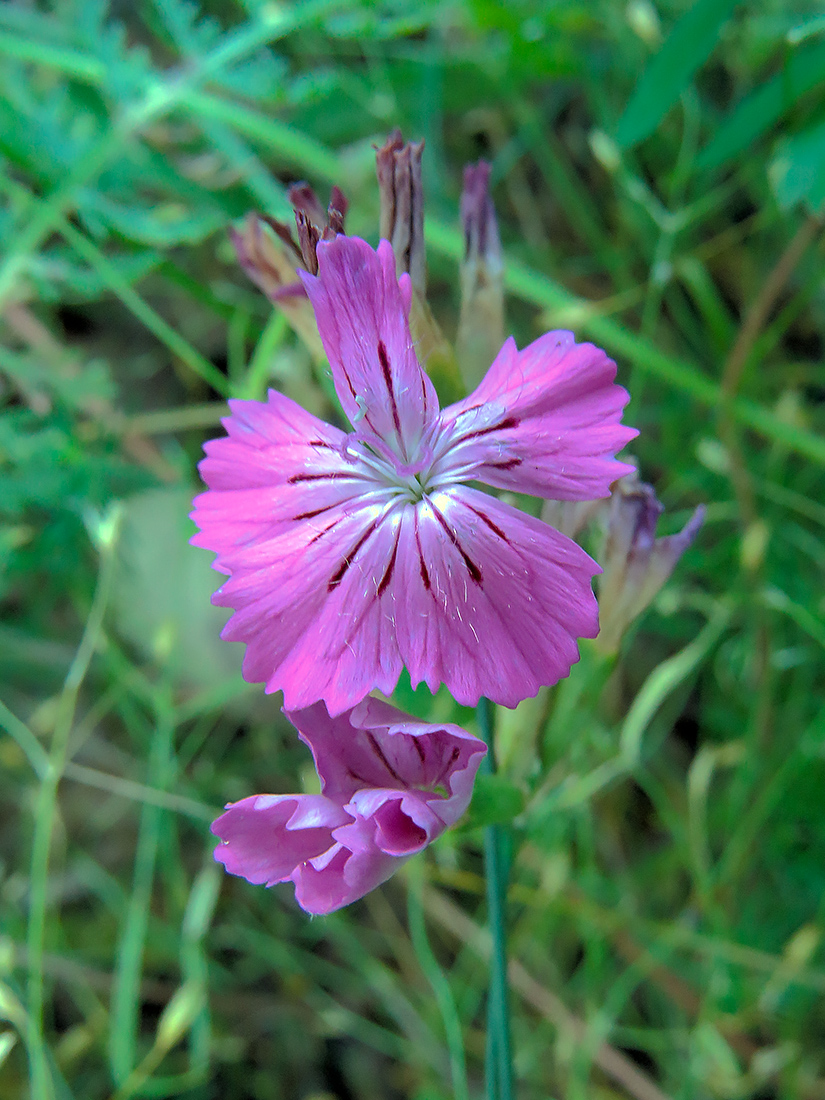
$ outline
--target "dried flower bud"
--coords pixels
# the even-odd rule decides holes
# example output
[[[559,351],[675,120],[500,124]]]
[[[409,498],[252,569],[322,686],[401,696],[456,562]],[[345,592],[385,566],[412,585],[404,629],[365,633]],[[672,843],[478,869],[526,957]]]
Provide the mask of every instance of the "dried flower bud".
[[[291,186],[287,195],[294,208],[298,239],[297,244],[288,225],[273,218],[252,213],[247,216],[241,229],[230,229],[230,236],[241,266],[250,278],[285,314],[291,325],[306,343],[314,358],[322,360],[324,355],[313,311],[297,273],[299,267],[317,275],[318,265],[316,252],[318,241],[331,239],[344,231],[344,220],[348,204],[345,197],[338,187],[333,187],[326,216],[313,189],[306,182]]]
[[[329,240],[344,232],[344,221],[348,205],[346,198],[336,185],[332,188],[329,206],[325,214],[313,189],[306,182],[289,187],[288,197],[294,208],[300,250],[304,267],[312,275],[318,274],[317,247],[320,240]]]
[[[311,222],[319,228],[323,227],[325,223],[325,215],[320,201],[311,186],[306,181],[291,185],[286,194],[296,215],[300,212],[307,216]]]
[[[502,254],[494,207],[489,191],[490,164],[482,161],[475,165],[466,165],[460,211],[465,241],[465,254],[461,269],[461,307],[457,340],[457,352],[460,369],[469,389],[476,386],[495,357],[504,340],[504,295]]]
[[[293,240],[287,226],[271,218],[250,212],[240,229],[230,228],[230,234],[240,265],[252,281],[274,302],[284,295],[289,296],[291,287],[299,283],[297,276],[297,266],[301,261],[301,252]]]
[[[303,261],[303,266],[311,275],[317,275],[319,268],[317,257],[317,246],[321,238],[321,231],[311,220],[307,214],[300,210],[296,210],[295,215],[298,239]]]
[[[600,632],[596,643],[603,652],[616,653],[625,630],[653,600],[694,538],[703,521],[705,510],[701,504],[680,533],[656,539],[655,532],[659,517],[664,510],[652,487],[639,481],[637,473],[622,478],[616,485],[610,500],[605,547],[602,557],[603,572],[599,580]]]
[[[444,404],[449,404],[465,395],[452,346],[445,338],[426,301],[426,266],[423,223],[424,199],[421,166],[424,143],[404,143],[400,130],[395,129],[382,148],[376,150],[376,167],[380,197],[380,236],[390,242],[395,256],[397,275],[408,274],[412,285],[409,319],[411,333],[419,359],[426,367]]]
[[[348,205],[348,201],[341,190],[335,184],[331,190],[329,203],[327,211],[327,223],[323,236],[325,240],[344,233],[344,223]]]
[[[408,273],[415,291],[423,298],[426,290],[426,266],[423,215],[424,204],[421,165],[424,142],[414,143],[404,142],[400,130],[396,129],[376,153],[376,165],[380,198],[380,237],[391,242],[396,261],[397,274]]]

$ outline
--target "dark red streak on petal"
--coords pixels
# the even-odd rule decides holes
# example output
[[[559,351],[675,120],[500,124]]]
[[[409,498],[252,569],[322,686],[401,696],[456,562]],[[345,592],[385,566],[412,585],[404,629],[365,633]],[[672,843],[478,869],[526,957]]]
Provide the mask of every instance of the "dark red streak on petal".
[[[480,568],[471,559],[461,545],[457,535],[449,525],[442,514],[433,506],[433,512],[437,520],[447,534],[453,544],[458,551],[465,563],[472,579],[479,585],[482,583],[482,573]]]
[[[288,484],[296,484],[304,482],[308,482],[324,480],[355,479],[364,480],[363,475],[354,472],[344,471],[328,471],[330,472],[308,473],[295,474],[288,479]]]
[[[401,786],[406,789],[407,785],[390,764],[377,741],[371,731],[366,731],[367,737],[376,755],[395,781]]]
[[[379,597],[383,595],[390,583],[395,565],[398,548],[400,529],[396,531],[395,541],[391,557],[377,590],[377,596]]]
[[[431,583],[428,571],[425,562],[420,540],[418,524],[418,514],[416,509],[415,516],[415,522],[414,526],[415,534],[415,539],[420,561],[420,572],[423,584],[427,591],[431,591]]]
[[[378,525],[378,519],[371,524],[344,558],[336,571],[330,579],[328,583],[328,591],[333,591],[340,583],[351,564],[358,551],[372,534]]]
[[[340,369],[345,379],[353,399],[357,401],[357,395],[350,378],[343,364]]]
[[[460,750],[455,745],[452,750],[450,758],[445,764],[438,776],[431,785],[433,787],[437,787],[444,778],[460,755]]]
[[[307,447],[308,446],[316,448],[335,449],[334,445],[322,440],[312,440],[307,443]]]
[[[370,782],[362,776],[355,772],[351,767],[347,767],[347,774],[359,783],[365,788],[371,786]]]
[[[321,514],[328,511],[336,505],[328,505],[320,508],[299,514],[293,517],[293,521],[300,521],[314,518]]]
[[[518,417],[509,417],[504,420],[496,424],[485,427],[469,433],[460,437],[454,444],[462,443],[472,439],[480,437],[484,435],[517,427],[519,423]]]
[[[377,348],[378,356],[391,404],[394,425],[400,440],[401,430],[400,419],[395,396],[392,384],[392,377],[390,364],[386,347],[383,341],[378,340]]]
[[[425,759],[425,752],[423,747],[420,742],[420,738],[416,737],[413,737],[413,743],[416,750],[422,763],[424,763]]]
[[[325,528],[314,536],[307,545],[310,546],[313,544],[325,535],[341,522],[344,517],[340,516]]]
[[[490,519],[485,513],[468,504],[466,506],[488,526],[495,534],[509,545],[509,540],[503,530]]]
[[[358,405],[358,397],[346,369],[342,365],[341,370],[347,383],[347,385],[353,398]],[[367,412],[363,410],[362,417],[371,429],[375,433],[375,428],[371,421]]]
[[[522,463],[522,459],[518,458],[513,458],[506,461],[488,463],[484,463],[486,467],[497,469],[504,470],[509,470],[518,466]]]

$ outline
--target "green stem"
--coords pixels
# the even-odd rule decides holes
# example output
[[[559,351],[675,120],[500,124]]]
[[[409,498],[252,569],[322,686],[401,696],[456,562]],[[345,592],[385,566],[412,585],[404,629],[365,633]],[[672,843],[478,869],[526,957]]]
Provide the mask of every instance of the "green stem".
[[[55,1094],[45,1051],[43,1032],[43,969],[49,864],[58,788],[68,757],[69,743],[79,691],[98,643],[114,572],[116,534],[118,514],[113,512],[106,525],[109,532],[100,545],[101,564],[97,586],[81,641],[67,675],[59,701],[47,768],[42,778],[37,802],[31,864],[30,906],[27,933],[28,973],[27,990],[28,1012],[28,1045],[31,1061],[30,1067],[32,1096],[47,1099]]]
[[[488,1100],[513,1100],[512,1052],[511,1048],[506,946],[506,910],[507,864],[504,848],[504,826],[491,825],[484,828],[484,843],[488,916],[493,945],[487,1020],[487,1050],[485,1060],[486,1089]],[[478,708],[478,719],[482,734],[488,746],[488,752],[481,766],[491,775],[495,770],[493,731],[493,707],[489,700],[482,699]]]

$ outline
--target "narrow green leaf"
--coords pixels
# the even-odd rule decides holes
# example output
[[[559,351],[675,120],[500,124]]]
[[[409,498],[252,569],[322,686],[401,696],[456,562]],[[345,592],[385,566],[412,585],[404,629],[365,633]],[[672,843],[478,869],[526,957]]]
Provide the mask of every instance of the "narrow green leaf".
[[[310,136],[297,130],[293,127],[228,99],[196,90],[186,90],[180,97],[181,105],[197,118],[221,121],[249,137],[261,142],[270,150],[294,166],[311,174],[335,181],[341,170],[338,158]]]
[[[769,176],[780,206],[787,210],[799,202],[804,202],[812,213],[818,213],[825,202],[825,122],[820,122],[781,143],[778,153],[769,166]]]
[[[622,148],[630,148],[651,134],[664,116],[690,82],[694,74],[710,55],[718,41],[720,31],[739,0],[698,0],[679,20],[657,54],[652,59],[642,74],[619,122],[615,138]]]
[[[105,66],[99,59],[77,50],[55,46],[42,41],[38,41],[0,31],[0,54],[45,65],[63,71],[77,79],[98,85],[103,83],[106,73]]]
[[[736,106],[721,124],[714,136],[697,157],[697,168],[715,168],[727,163],[744,150],[748,149],[804,95],[819,84],[825,83],[825,42],[816,42],[803,47],[790,55],[779,73],[756,89]]]

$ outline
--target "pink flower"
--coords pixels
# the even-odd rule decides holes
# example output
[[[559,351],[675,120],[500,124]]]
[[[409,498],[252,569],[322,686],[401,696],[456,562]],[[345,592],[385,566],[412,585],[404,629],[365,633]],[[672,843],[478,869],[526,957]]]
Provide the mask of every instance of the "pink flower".
[[[509,338],[475,392],[443,410],[415,352],[408,327],[411,287],[407,276],[396,279],[392,249],[382,240],[377,252],[361,239],[341,236],[318,246],[319,276],[302,274],[332,371],[335,388],[354,430],[348,434],[317,419],[280,393],[270,392],[267,404],[232,400],[226,438],[208,443],[200,471],[210,490],[197,498],[193,517],[202,531],[192,542],[217,552],[215,567],[229,576],[213,602],[236,609],[222,636],[247,643],[243,675],[283,694],[289,711],[324,699],[331,714],[352,706],[374,688],[391,694],[405,664],[415,685],[423,680],[433,692],[443,682],[461,704],[474,705],[482,694],[510,708],[565,675],[578,658],[577,637],[597,635],[599,618],[590,580],[600,569],[576,544],[545,524],[466,482],[562,500],[584,500],[608,496],[610,484],[631,468],[612,457],[636,433],[619,422],[628,394],[613,382],[616,366],[602,351],[563,332],[549,332],[520,352]]]
[[[287,715],[311,749],[322,784],[322,795],[255,795],[232,805],[211,827],[223,842],[214,854],[230,873],[267,886],[290,880],[295,883],[297,902],[309,913],[326,914],[356,900],[388,879],[401,864],[428,845],[463,814],[470,800],[475,775],[487,746],[458,726],[422,723],[377,699],[367,698],[352,710],[331,719],[323,703]]]

